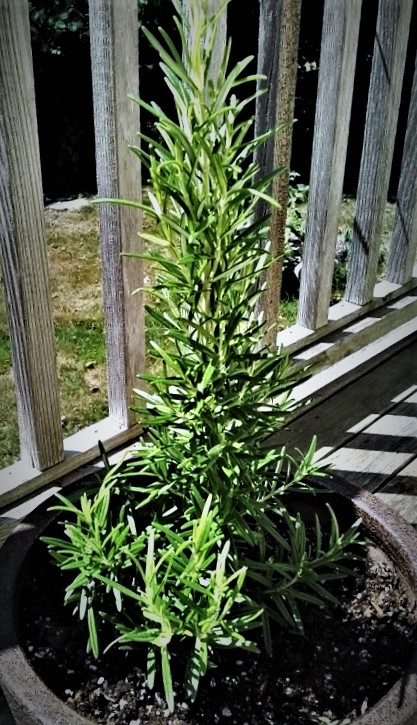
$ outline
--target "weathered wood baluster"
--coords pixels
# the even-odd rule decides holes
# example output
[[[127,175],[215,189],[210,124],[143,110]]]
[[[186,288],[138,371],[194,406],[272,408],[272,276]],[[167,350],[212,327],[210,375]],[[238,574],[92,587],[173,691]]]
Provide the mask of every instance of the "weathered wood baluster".
[[[90,32],[96,147],[97,182],[99,197],[124,198],[137,201],[141,199],[141,179],[140,164],[129,149],[127,144],[137,144],[136,134],[139,130],[139,107],[128,98],[128,94],[139,95],[138,24],[137,0],[89,0],[90,18]],[[130,407],[133,403],[132,392],[137,374],[144,369],[144,312],[141,292],[132,297],[132,291],[142,286],[143,271],[141,260],[123,258],[120,253],[138,251],[141,245],[138,235],[141,223],[140,214],[132,208],[100,205],[100,221],[103,291],[106,331],[109,415],[124,428],[135,421]]]
[[[21,458],[37,469],[47,469],[63,459],[63,449],[54,335],[51,306],[44,219],[44,211],[36,113],[28,4],[27,0],[1,0],[0,5],[0,226],[1,256],[8,312],[19,423]]]
[[[318,87],[306,229],[301,276],[298,323],[307,328],[314,330],[327,324],[331,293],[339,214],[342,196],[358,39],[362,0],[326,0],[324,11]]]
[[[388,281],[399,284],[404,284],[411,279],[416,258],[417,240],[417,57],[416,62],[410,101],[407,127],[404,145],[400,178],[397,199],[396,216],[390,246],[387,275]]]
[[[412,7],[412,0],[380,0],[378,14],[361,162],[357,193],[356,213],[345,297],[350,302],[362,305],[371,300],[377,278],[384,213],[386,206],[402,86]]]

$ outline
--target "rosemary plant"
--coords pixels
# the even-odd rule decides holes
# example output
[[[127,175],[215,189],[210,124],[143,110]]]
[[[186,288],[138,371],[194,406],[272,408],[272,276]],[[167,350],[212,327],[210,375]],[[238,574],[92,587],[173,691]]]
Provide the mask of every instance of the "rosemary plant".
[[[313,491],[311,479],[322,472],[314,462],[315,441],[305,455],[263,445],[267,435],[283,427],[294,405],[290,395],[296,381],[284,354],[264,345],[265,327],[256,310],[264,272],[271,261],[267,248],[268,218],[260,219],[254,212],[259,199],[275,205],[268,193],[272,176],[263,177],[253,161],[253,152],[270,134],[253,139],[252,122],[241,113],[257,94],[238,95],[244,86],[256,83],[257,75],[243,75],[253,58],[246,58],[229,70],[230,41],[214,79],[209,72],[218,20],[228,0],[209,18],[206,0],[193,1],[186,16],[179,0],[173,0],[181,51],[161,28],[159,40],[143,28],[144,34],[159,53],[164,77],[175,102],[175,117],[169,117],[161,108],[140,98],[132,98],[154,116],[158,141],[140,133],[140,145],[131,148],[149,174],[149,201],[103,200],[140,208],[152,221],[155,232],[141,234],[151,251],[141,255],[159,269],[155,285],[145,292],[159,302],[146,308],[162,330],[164,343],[151,342],[151,353],[160,363],[158,373],[141,376],[136,412],[145,432],[136,453],[109,471],[94,495],[83,495],[77,504],[61,496],[57,508],[66,514],[64,538],[45,538],[59,567],[76,573],[67,588],[67,600],[88,624],[88,647],[97,657],[102,648],[139,646],[147,651],[148,683],[152,687],[157,672],[161,674],[169,709],[174,709],[173,666],[185,659],[184,690],[192,700],[216,647],[241,647],[257,651],[247,632],[262,625],[266,648],[271,651],[271,623],[303,627],[298,604],[300,600],[315,603],[333,599],[325,581],[346,575],[352,544],[358,540],[357,526],[342,532],[332,512],[330,533],[324,537],[317,518],[310,540],[301,517],[286,506],[289,492]]]

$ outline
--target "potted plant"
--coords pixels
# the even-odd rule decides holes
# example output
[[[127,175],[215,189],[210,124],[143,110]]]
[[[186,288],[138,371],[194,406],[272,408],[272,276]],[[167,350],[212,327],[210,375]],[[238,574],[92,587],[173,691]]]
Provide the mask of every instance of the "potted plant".
[[[141,234],[151,250],[142,256],[159,269],[154,287],[145,291],[158,302],[146,310],[159,327],[162,341],[149,343],[159,370],[141,377],[137,413],[145,432],[135,452],[107,471],[101,482],[74,496],[62,496],[53,508],[63,520],[64,532],[60,535],[50,529],[50,512],[36,512],[6,545],[1,555],[4,623],[0,626],[0,680],[19,725],[89,722],[52,694],[29,665],[18,641],[17,596],[9,610],[11,582],[19,584],[21,593],[28,573],[26,547],[41,536],[63,576],[59,582],[85,636],[88,658],[97,658],[105,651],[110,660],[118,650],[137,651],[147,689],[160,685],[167,719],[179,723],[178,702],[197,703],[203,683],[212,676],[211,666],[236,649],[244,657],[277,657],[277,633],[291,627],[303,637],[303,609],[337,604],[333,583],[353,573],[356,563],[364,560],[369,535],[400,559],[400,570],[416,594],[416,540],[412,531],[368,494],[357,495],[355,490],[339,483],[314,462],[315,440],[306,454],[264,446],[268,435],[284,425],[294,405],[290,395],[295,382],[287,357],[264,344],[265,327],[256,310],[264,272],[270,262],[267,246],[268,221],[255,214],[259,199],[275,204],[268,191],[272,176],[262,177],[252,160],[253,152],[270,134],[255,139],[250,136],[251,122],[240,115],[257,93],[238,100],[235,89],[258,78],[243,75],[250,57],[228,70],[230,42],[215,78],[209,74],[217,21],[228,0],[209,18],[205,0],[190,4],[189,17],[184,14],[179,0],[173,0],[183,55],[163,29],[161,42],[144,28],[144,33],[160,54],[162,68],[175,103],[175,120],[155,105],[133,99],[155,116],[156,140],[141,134],[141,146],[131,148],[149,172],[149,204],[127,200],[101,200],[140,208],[153,220],[155,232]],[[410,675],[403,689],[407,696],[398,704],[399,682],[381,704],[357,719],[358,723],[405,723],[416,714],[414,675]],[[301,508],[304,499],[313,515],[305,518]],[[23,677],[19,696],[11,682]],[[221,718],[233,716],[224,706]],[[343,520],[343,507],[348,509],[347,524]],[[26,575],[18,574],[26,560]]]

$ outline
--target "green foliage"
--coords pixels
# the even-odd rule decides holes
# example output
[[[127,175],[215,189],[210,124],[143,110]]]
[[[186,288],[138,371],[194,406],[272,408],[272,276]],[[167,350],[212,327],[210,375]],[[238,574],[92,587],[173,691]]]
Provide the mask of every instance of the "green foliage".
[[[43,52],[55,55],[65,54],[67,40],[76,36],[81,43],[88,42],[89,34],[89,13],[88,0],[30,0],[29,5],[32,42]],[[151,24],[157,26],[161,16],[163,4],[162,0],[138,0],[138,23],[151,20]]]
[[[290,236],[291,232],[295,234],[300,238],[303,238],[305,233],[305,216],[302,205],[306,204],[308,200],[309,187],[307,185],[299,183],[297,184],[291,183],[300,175],[295,172],[291,172],[290,177],[289,194],[286,225],[286,242],[290,243]]]
[[[332,283],[332,291],[333,299],[342,299],[346,286],[351,246],[354,234],[353,226],[349,224],[344,224],[339,227],[338,232],[337,246],[335,264]],[[386,261],[386,251],[382,246],[378,260],[378,273],[381,278],[384,272]]]
[[[67,589],[67,602],[76,604],[80,619],[87,619],[89,635],[88,648],[98,657],[99,647],[97,619],[102,617],[112,624],[118,636],[106,649],[117,643],[125,649],[140,644],[147,647],[148,683],[153,684],[159,654],[168,706],[173,707],[170,645],[176,637],[182,644],[182,648],[187,650],[187,638],[193,642],[185,675],[185,690],[190,699],[195,699],[200,678],[207,671],[209,651],[212,647],[237,646],[257,652],[256,647],[246,640],[243,634],[260,613],[241,592],[247,569],[239,565],[230,551],[230,541],[223,542],[224,534],[218,523],[218,510],[211,506],[211,496],[207,500],[199,517],[193,520],[185,518],[178,528],[178,520],[161,523],[156,521],[137,532],[133,508],[125,505],[120,506],[116,520],[109,521],[110,492],[112,484],[110,476],[93,501],[82,495],[79,509],[59,495],[62,505],[54,508],[68,513],[72,510],[76,517],[76,523],[66,525],[67,542],[48,537],[43,539],[52,549],[54,558],[63,570],[76,569],[79,573]]]
[[[347,281],[348,259],[349,251],[353,236],[353,228],[348,225],[342,225],[338,231],[338,246],[333,275],[332,284],[332,293],[334,299],[341,299],[344,293]]]
[[[308,200],[309,186],[300,183],[296,184],[292,183],[300,174],[291,171],[290,178],[288,204],[287,211],[285,235],[285,243],[283,265],[284,275],[287,270],[291,270],[298,276],[302,261],[302,250],[300,240],[304,240],[306,219],[305,216],[305,208]],[[283,281],[283,291],[285,294],[285,275]]]
[[[63,45],[69,36],[75,35],[82,41],[88,41],[88,0],[51,0],[47,3],[43,0],[31,0],[29,4],[32,42],[43,51],[56,55],[61,55],[63,51]]]
[[[282,299],[280,303],[280,316],[281,322],[283,322],[285,326],[289,326],[296,323],[297,319],[298,309],[298,299]]]
[[[59,567],[75,575],[67,588],[67,600],[88,624],[88,647],[95,655],[111,646],[147,648],[148,684],[152,687],[157,673],[161,676],[169,709],[174,710],[172,663],[185,659],[184,690],[193,700],[200,680],[211,663],[215,647],[241,647],[257,651],[245,634],[254,626],[262,626],[266,647],[271,650],[270,626],[273,621],[302,630],[299,602],[335,601],[325,583],[348,573],[347,562],[354,557],[350,546],[358,539],[357,526],[341,532],[334,514],[330,511],[328,532],[324,533],[317,517],[309,532],[298,512],[289,506],[290,494],[316,491],[309,479],[322,473],[315,461],[315,439],[306,454],[264,446],[266,436],[284,425],[295,404],[290,395],[296,379],[291,373],[287,356],[264,345],[265,325],[256,313],[261,277],[271,260],[265,246],[269,220],[255,218],[254,211],[259,200],[275,203],[266,193],[272,176],[262,178],[252,158],[254,149],[276,130],[255,139],[251,136],[252,120],[240,120],[240,114],[253,95],[239,101],[236,90],[258,78],[243,75],[252,58],[244,59],[229,71],[230,42],[215,78],[210,71],[216,21],[227,0],[213,17],[206,19],[207,1],[192,3],[190,18],[184,17],[180,0],[173,0],[183,50],[181,56],[168,35],[161,29],[161,42],[144,28],[145,35],[160,55],[162,69],[175,102],[176,118],[169,118],[158,106],[133,99],[152,114],[161,141],[153,141],[141,133],[141,144],[131,149],[150,172],[149,202],[103,200],[142,209],[154,223],[154,232],[141,234],[152,250],[141,256],[158,269],[156,281],[149,294],[163,304],[147,308],[147,314],[157,322],[164,344],[151,340],[152,355],[160,364],[158,373],[142,375],[136,415],[146,431],[135,454],[108,471],[96,494],[83,495],[78,505],[61,497],[59,509],[66,514],[65,537],[46,540]]]
[[[309,187],[303,184],[297,184],[291,183],[289,187],[289,196],[287,216],[284,259],[283,265],[284,269],[284,277],[283,290],[289,300],[284,299],[281,311],[290,325],[297,317],[287,313],[286,302],[296,304],[298,285],[294,283],[287,288],[285,284],[285,272],[293,272],[293,277],[299,278],[302,273],[302,250],[306,227],[306,215]],[[347,223],[343,221],[344,212],[343,208],[338,229],[334,268],[332,280],[332,301],[339,300],[343,297],[347,281],[348,265],[351,244],[353,237],[353,218]],[[383,248],[379,258],[378,268],[379,274],[383,274],[386,256]],[[292,171],[290,178],[292,182],[297,178],[298,174]]]
[[[0,331],[0,375],[4,375],[8,373],[10,369],[10,365],[11,349],[9,336],[6,331]]]

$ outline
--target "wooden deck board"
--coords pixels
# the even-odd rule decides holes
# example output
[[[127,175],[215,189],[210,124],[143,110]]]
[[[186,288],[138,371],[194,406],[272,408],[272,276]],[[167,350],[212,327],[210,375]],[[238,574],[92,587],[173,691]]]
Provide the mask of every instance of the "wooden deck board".
[[[288,429],[271,438],[269,442],[275,445],[284,444],[306,450],[313,436],[317,434],[318,442],[317,457],[329,462],[337,473],[357,485],[365,487],[375,492],[412,523],[417,525],[417,340],[414,336],[407,346],[376,367],[335,392],[323,402],[297,417]]]
[[[401,415],[405,405],[411,398],[407,398],[404,402],[396,403],[389,413],[378,414],[374,413],[366,418],[367,424],[363,427],[361,421],[348,430],[346,434],[355,433],[354,437],[349,441],[349,445],[339,447],[326,456],[328,461],[349,480],[360,486],[365,486],[370,490],[375,491],[382,488],[385,483],[395,477],[401,476],[404,468],[410,469],[416,454],[417,424],[417,405],[413,404],[415,415]]]
[[[384,415],[388,414],[406,398],[412,398],[417,391],[417,338],[412,343],[377,367],[372,369],[349,384],[336,386],[333,394],[318,405],[299,415],[290,425],[286,431],[281,431],[269,440],[273,445],[282,442],[302,448],[307,446],[315,433],[318,437],[319,445],[334,449],[347,444],[361,428],[370,420],[374,421]]]

